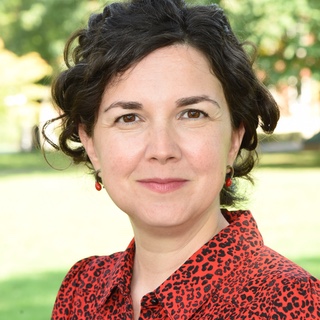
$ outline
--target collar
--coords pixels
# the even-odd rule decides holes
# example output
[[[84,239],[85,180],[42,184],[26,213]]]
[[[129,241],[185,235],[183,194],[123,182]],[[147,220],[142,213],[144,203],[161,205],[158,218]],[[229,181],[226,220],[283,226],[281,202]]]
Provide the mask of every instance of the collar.
[[[132,277],[132,273],[135,247],[134,238],[130,243],[126,251],[113,254],[109,256],[99,256],[88,258],[88,262],[84,270],[79,273],[74,285],[77,287],[75,295],[79,297],[90,297],[86,301],[89,310],[99,310],[105,303],[115,289],[118,288],[123,296],[127,296],[130,295],[130,285]]]
[[[231,211],[223,210],[222,212],[229,224],[196,252],[175,272],[149,296],[157,299],[160,304],[173,319],[190,318],[214,293],[229,274],[234,271],[251,255],[263,245],[262,237],[258,230],[256,222],[249,211]],[[86,290],[79,288],[78,295],[90,294],[91,290],[95,292],[95,300],[91,302],[98,310],[112,294],[115,288],[119,289],[122,295],[126,296],[130,295],[130,286],[132,275],[135,246],[133,239],[125,251],[106,257],[98,257],[89,263],[87,271],[82,273],[79,280],[83,283],[88,282],[88,276],[94,272],[97,283]],[[184,299],[178,299],[179,295]],[[145,301],[148,295],[144,297]]]
[[[263,245],[263,240],[256,223],[254,219],[249,211],[236,211],[230,212],[225,210],[221,211],[229,223],[229,225],[212,238],[209,242],[204,245],[196,252],[166,281],[156,289],[156,296],[164,308],[166,308],[169,315],[176,319],[189,318],[217,291],[228,275],[233,272],[250,256]],[[171,297],[180,297],[184,297],[182,302],[178,299]]]

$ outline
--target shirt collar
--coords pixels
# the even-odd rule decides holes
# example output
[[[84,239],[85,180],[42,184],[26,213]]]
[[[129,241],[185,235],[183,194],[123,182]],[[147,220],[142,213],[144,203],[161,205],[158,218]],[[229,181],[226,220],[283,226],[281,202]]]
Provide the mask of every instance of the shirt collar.
[[[135,248],[134,240],[132,240],[129,245],[126,251],[113,254],[109,256],[96,257],[96,259],[92,260],[87,267],[86,271],[80,274],[79,282],[80,284],[76,293],[80,296],[86,295],[94,298],[90,299],[87,302],[89,309],[96,310],[100,309],[111,295],[114,289],[118,288],[123,296],[130,295],[130,285],[132,277],[132,272]],[[88,278],[92,275],[97,279],[97,283],[89,287],[82,285],[88,282]],[[91,291],[94,295],[90,295]]]
[[[257,228],[256,222],[249,211],[236,211],[230,212],[223,209],[223,214],[229,223],[229,225],[216,235],[196,252],[175,272],[162,284],[156,289],[152,295],[155,295],[162,307],[166,309],[167,314],[175,318],[191,317],[198,309],[201,305],[207,301],[218,288],[223,279],[240,266],[246,258],[263,245],[262,237]],[[135,248],[134,240],[132,240],[126,251],[112,255],[109,258],[114,261],[113,269],[105,268],[100,269],[101,274],[98,278],[98,285],[94,288],[97,298],[94,304],[98,309],[102,306],[112,293],[115,288],[118,288],[123,295],[130,295],[130,285],[132,277],[133,264]],[[179,300],[179,296],[185,298]]]
[[[196,252],[166,281],[156,289],[156,294],[158,299],[169,315],[176,319],[189,318],[198,310],[200,306],[210,298],[229,274],[234,271],[251,255],[259,248],[263,245],[263,240],[255,221],[249,211],[237,211],[229,212],[223,209],[223,214],[230,224]],[[183,299],[179,299],[180,295]]]

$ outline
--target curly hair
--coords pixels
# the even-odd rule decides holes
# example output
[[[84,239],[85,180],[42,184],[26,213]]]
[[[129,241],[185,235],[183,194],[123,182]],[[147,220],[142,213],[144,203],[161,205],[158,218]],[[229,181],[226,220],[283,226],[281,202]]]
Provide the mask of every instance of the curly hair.
[[[111,4],[105,7],[102,13],[91,15],[87,27],[74,33],[66,43],[64,57],[67,69],[59,74],[52,86],[52,95],[54,102],[61,110],[61,116],[48,122],[44,128],[44,134],[48,124],[58,119],[62,120],[62,129],[58,146],[45,137],[49,143],[72,158],[75,163],[85,163],[92,168],[91,162],[81,144],[78,132],[79,124],[83,125],[88,136],[92,136],[97,114],[106,85],[116,76],[123,73],[156,49],[176,44],[186,44],[199,50],[205,55],[211,65],[212,71],[222,85],[231,116],[232,126],[236,128],[243,124],[245,132],[234,168],[234,176],[252,180],[249,174],[255,164],[257,157],[256,149],[258,141],[257,130],[259,125],[265,133],[272,133],[280,116],[278,106],[268,90],[257,78],[253,69],[253,61],[244,48],[245,42],[241,43],[232,31],[230,24],[222,9],[216,4],[205,6],[189,6],[182,0],[133,0],[131,1]],[[234,205],[241,197],[236,187],[227,189],[223,187],[220,194],[220,201],[222,206]]]

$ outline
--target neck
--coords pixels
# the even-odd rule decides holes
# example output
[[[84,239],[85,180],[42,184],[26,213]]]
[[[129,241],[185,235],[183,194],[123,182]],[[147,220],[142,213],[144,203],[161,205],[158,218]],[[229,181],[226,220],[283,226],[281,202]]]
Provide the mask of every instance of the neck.
[[[216,215],[212,214],[202,221],[198,221],[187,226],[177,226],[170,229],[166,227],[162,229],[139,228],[132,222],[135,238],[135,242],[136,248],[132,283],[131,287],[132,295],[141,298],[142,296],[158,287],[162,283],[173,273],[195,252],[204,244],[209,241],[212,237],[229,224],[219,211]]]

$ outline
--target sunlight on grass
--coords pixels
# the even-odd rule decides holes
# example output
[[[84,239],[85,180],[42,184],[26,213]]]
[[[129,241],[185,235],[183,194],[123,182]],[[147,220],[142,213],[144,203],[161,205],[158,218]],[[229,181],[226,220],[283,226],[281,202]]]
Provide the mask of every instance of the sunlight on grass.
[[[254,172],[255,180],[255,185],[249,206],[252,211],[262,233],[266,244],[286,256],[292,258],[320,256],[319,247],[319,239],[320,221],[319,208],[320,170],[316,169],[306,169],[302,170],[290,169],[259,169]]]

